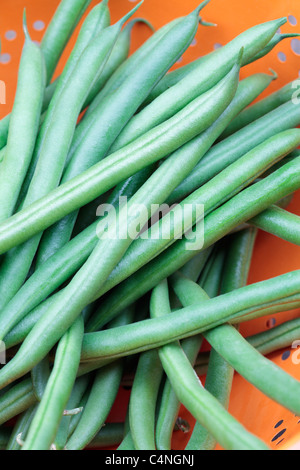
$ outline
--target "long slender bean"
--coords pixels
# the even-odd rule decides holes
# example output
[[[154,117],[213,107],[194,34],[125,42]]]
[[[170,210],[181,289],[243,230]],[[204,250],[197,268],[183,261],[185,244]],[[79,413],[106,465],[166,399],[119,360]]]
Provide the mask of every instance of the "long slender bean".
[[[76,377],[80,356],[80,347],[84,331],[83,318],[79,317],[71,328],[62,338],[58,346],[53,370],[50,377],[41,402],[34,417],[30,427],[22,450],[48,450],[53,442],[66,405],[69,399]]]
[[[222,203],[251,182],[263,169],[275,162],[278,157],[293,149],[285,146],[284,135],[292,137],[294,147],[298,145],[295,141],[299,140],[299,130],[290,130],[280,134],[276,137],[268,140],[227,168],[205,185],[183,201],[172,210],[173,216],[168,218],[168,223],[160,222],[151,227],[145,237],[140,237],[128,250],[116,269],[116,276],[126,270],[128,275],[132,274],[136,268],[140,268],[146,263],[173,243],[179,234],[177,230],[188,230],[193,225],[192,220],[195,215],[195,204],[203,204],[207,214]],[[93,331],[107,322],[110,318],[107,314],[111,307],[106,300],[88,323],[88,331]],[[98,296],[113,286],[109,278],[107,282],[103,287]],[[208,239],[206,227],[205,239]],[[113,302],[118,301],[115,296]],[[190,207],[191,212],[187,211]]]
[[[59,59],[74,29],[91,2],[91,0],[63,0],[59,5],[50,23],[42,40],[41,47],[45,59],[47,72],[47,80],[49,84]],[[108,0],[104,0],[105,4]]]
[[[250,219],[249,223],[265,231],[297,245],[300,245],[300,217],[285,210],[277,206],[272,206],[265,211],[258,215],[254,218]]]
[[[26,22],[26,17],[24,17],[24,23],[25,43],[23,49],[19,70],[19,75],[17,89],[13,108],[9,126],[8,141],[5,153],[4,159],[1,165],[0,180],[1,191],[0,200],[0,220],[4,220],[12,214],[18,197],[20,188],[23,182],[31,160],[38,131],[43,99],[45,84],[45,77],[44,60],[40,48],[31,39],[28,32]]]
[[[25,412],[21,414],[16,424],[13,429],[9,442],[7,444],[6,450],[14,451],[21,449],[19,438],[24,442],[26,436],[30,425],[37,409],[37,405],[33,405],[32,407],[28,408]]]
[[[130,428],[131,434],[136,450],[156,450],[155,439],[155,421],[156,407],[160,385],[163,375],[163,371],[157,351],[154,350],[143,353],[140,357],[130,397],[129,411],[130,419]]]
[[[20,318],[33,309],[66,280],[81,266],[93,249],[98,241],[97,234],[99,230],[98,222],[96,222],[61,249],[46,262],[41,265],[4,309],[1,317],[6,319],[5,322],[9,319]],[[205,152],[208,147],[233,115],[253,99],[269,79],[268,77],[260,74],[248,78],[242,81],[232,102],[222,115],[191,147],[184,158],[186,162],[188,160],[190,151],[199,152],[198,155]],[[119,202],[119,196],[127,196],[129,199],[150,174],[147,168],[143,172],[131,178],[129,182],[120,187],[120,191],[114,193],[107,203],[114,205]]]
[[[106,156],[111,146],[119,134],[153,87],[191,43],[196,33],[198,26],[199,6],[193,13],[184,18],[161,39],[156,48],[150,51],[148,55],[128,78],[119,87],[114,93],[101,101],[93,113],[86,115],[77,129],[80,137],[75,136],[76,144],[72,146],[70,160],[61,180],[61,184],[65,183],[94,165]],[[39,257],[43,260],[56,250],[60,239],[62,247],[69,240],[77,217],[76,211],[61,220],[47,231],[43,237],[39,251]],[[199,95],[199,93],[192,95],[191,91],[184,89],[189,99],[176,108],[176,103],[181,102],[174,99],[169,118],[173,116]],[[43,251],[47,251],[44,257]]]
[[[262,441],[250,433],[227,412],[213,396],[204,389],[200,381],[196,376],[194,371],[189,361],[183,352],[178,341],[159,348],[159,356],[165,371],[179,399],[189,410],[195,417],[199,421],[211,432],[219,443],[229,450],[256,449],[256,450],[263,449],[267,450],[268,448]],[[151,298],[150,310],[152,318],[168,317],[171,311],[168,301],[168,286],[166,281],[162,281],[153,291]]]
[[[181,199],[211,179],[229,165],[240,158],[243,154],[277,133],[300,125],[300,105],[289,101],[266,115],[250,124],[231,136],[215,145],[205,156],[194,169],[193,173],[188,176],[185,180],[173,193],[169,199],[169,205]]]
[[[225,139],[239,130],[270,112],[282,105],[291,100],[295,92],[295,88],[294,86],[295,80],[286,85],[282,88],[244,110],[237,116],[227,128],[222,135],[220,139]]]
[[[108,366],[100,370],[95,377],[95,382],[92,389],[78,425],[74,432],[66,444],[66,450],[78,450],[82,449],[91,442],[104,424],[114,402],[120,385],[123,369],[122,361],[119,361],[114,364]]]
[[[31,379],[27,379],[9,389],[1,398],[0,409],[0,424],[4,423],[31,407],[36,401],[36,399],[32,389]]]
[[[194,61],[187,65],[166,75],[154,89],[144,104],[148,104],[168,89],[176,85],[181,81],[185,80],[188,81],[193,74],[203,74],[203,78],[208,81],[207,86],[211,86],[214,80],[218,81],[226,72],[226,68],[230,66],[232,59],[241,47],[245,47],[245,53],[242,64],[246,64],[270,42],[281,25],[285,24],[287,20],[285,17],[280,19],[257,25],[247,30],[239,35],[222,48],[218,49],[211,53]]]

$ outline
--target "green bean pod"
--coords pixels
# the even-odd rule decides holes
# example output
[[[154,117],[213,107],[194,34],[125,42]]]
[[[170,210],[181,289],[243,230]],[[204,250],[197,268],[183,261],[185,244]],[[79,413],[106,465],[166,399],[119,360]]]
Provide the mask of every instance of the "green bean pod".
[[[220,208],[216,210],[205,218],[205,234],[204,245],[197,250],[191,250],[187,248],[188,240],[184,238],[178,241],[163,254],[153,260],[113,290],[102,303],[101,307],[96,313],[97,318],[95,324],[102,318],[113,318],[120,311],[143,295],[164,279],[179,269],[198,253],[204,250],[220,239],[241,223],[252,217],[283,197],[299,187],[299,168],[297,169],[300,160],[298,156],[298,161],[294,160],[275,172],[266,179],[241,192]],[[204,252],[203,255],[205,262],[209,253]],[[293,298],[288,308],[293,309]],[[297,301],[295,298],[295,306]]]
[[[67,450],[81,450],[92,441],[101,428],[104,424],[115,400],[120,384],[123,371],[123,366],[122,361],[119,361],[114,364],[108,366],[100,370],[97,374],[90,394],[87,402],[76,429],[70,438],[67,442],[66,447]]]
[[[52,191],[49,195],[40,199],[11,217],[6,223],[0,224],[0,254],[27,240],[59,220],[67,214],[91,201],[109,189],[145,167],[157,161],[173,152],[191,140],[197,135],[209,127],[222,110],[224,103],[215,102],[216,90],[225,98],[224,85],[222,94],[221,85],[227,82],[226,89],[233,91],[236,87],[235,80],[231,81],[237,72],[235,66],[232,72],[210,91],[193,101],[173,117],[153,129],[124,148],[116,152],[75,178]],[[55,200],[55,208],[52,206]]]
[[[178,342],[174,342],[159,349],[159,356],[165,371],[179,399],[192,414],[199,421],[213,434],[216,439],[225,449],[232,450],[261,449],[267,450],[268,448],[262,441],[250,433],[227,412],[213,396],[204,389]],[[168,300],[168,286],[165,280],[154,289],[151,297],[150,310],[152,318],[168,317],[171,311]]]
[[[21,449],[20,440],[24,442],[26,436],[31,423],[37,409],[37,405],[33,405],[32,407],[28,408],[25,412],[21,414],[14,427],[8,443],[7,444],[6,450],[14,451]]]
[[[40,404],[34,417],[30,427],[22,450],[49,450],[55,438],[59,424],[63,416],[63,412],[68,401],[75,381],[79,363],[80,355],[80,347],[82,340],[84,329],[83,318],[79,317],[71,328],[62,338],[58,346],[54,366]]]
[[[252,63],[256,61],[270,53],[279,43],[285,39],[299,37],[300,35],[296,33],[284,34],[279,33],[281,34],[275,34],[275,35],[267,45],[265,48],[264,48],[249,61],[248,64]]]
[[[43,54],[45,58],[47,73],[47,80],[49,84],[52,77],[60,57],[64,49],[76,26],[91,2],[91,0],[62,0],[59,5],[50,23],[42,40],[41,46]],[[106,0],[102,3],[107,3],[107,0]]]
[[[32,384],[30,379],[27,379],[9,389],[5,394],[1,396],[0,411],[0,424],[3,424],[26,410],[36,403],[36,399],[32,389]]]
[[[173,209],[167,223],[162,220],[150,228],[145,236],[141,236],[128,250],[116,269],[117,273],[121,273],[119,282],[124,279],[123,275],[126,269],[126,277],[155,257],[173,243],[183,232],[187,232],[195,223],[197,217],[195,209],[195,204],[203,204],[206,215],[246,186],[268,167],[294,148],[298,146],[300,134],[298,130],[293,129],[268,140],[245,155],[183,201]],[[88,324],[88,331],[94,331],[111,319],[105,312],[110,309],[109,302],[105,301],[94,315]],[[109,278],[105,286],[98,292],[99,296],[113,286]],[[197,216],[203,218],[203,212]],[[207,240],[207,228],[205,235]]]
[[[42,108],[43,97],[45,85],[45,69],[44,60],[40,48],[31,40],[27,30],[26,19],[24,15],[24,24],[25,42],[20,63],[17,89],[14,103],[9,125],[8,142],[5,152],[4,159],[1,165],[0,180],[1,191],[0,200],[0,221],[4,220],[12,214],[19,195],[19,191],[27,172],[32,156],[39,127],[40,116]]]
[[[168,90],[151,103],[131,119],[111,148],[111,151],[115,151],[121,148],[137,138],[141,135],[170,117],[174,111],[179,110],[181,106],[193,97],[198,96],[199,90],[203,79],[201,74],[197,74],[194,78],[194,82],[187,89],[180,84]],[[255,87],[254,95],[256,97],[269,86],[274,79],[274,75],[270,76],[265,74],[257,74],[247,80],[249,88],[246,93],[251,91],[251,86]],[[241,90],[245,84],[246,91],[246,83],[241,83]],[[177,109],[174,105],[177,99]],[[252,97],[251,102],[256,98]],[[236,103],[231,105],[234,107]]]
[[[178,186],[169,199],[169,204],[182,199],[208,181],[219,173],[225,168],[240,158],[246,152],[252,149],[277,133],[300,125],[300,104],[295,104],[291,100],[266,115],[250,124],[231,136],[215,145],[205,156],[194,169],[193,173],[188,176],[182,184]]]
[[[33,309],[58,287],[81,266],[96,245],[97,239],[97,228],[98,222],[96,222],[62,248],[46,262],[39,267],[36,271],[4,309],[2,317],[8,319],[20,318]],[[209,128],[199,140],[194,143],[189,150],[184,158],[186,162],[190,152],[195,152],[204,153],[208,147],[229,121],[231,117],[250,102],[270,80],[269,76],[262,74],[258,74],[244,80],[240,83],[236,94],[232,102],[215,124]],[[118,203],[118,196],[127,196],[129,199],[144,179],[142,172],[141,174],[134,177],[120,189],[120,193],[116,193],[106,202],[112,204]],[[145,177],[150,175],[146,168],[144,171]],[[134,183],[136,177],[137,185]]]
[[[106,423],[105,425],[88,446],[88,449],[97,448],[95,449],[101,448],[105,448],[115,446],[120,444],[124,437],[124,423]]]
[[[222,140],[230,136],[244,127],[265,115],[282,105],[291,100],[295,92],[295,86],[294,88],[295,79],[282,88],[256,103],[246,109],[239,114],[232,122],[227,128],[224,132],[221,137]]]
[[[62,79],[63,87],[57,87],[51,106],[48,111],[47,116],[40,134],[40,140],[37,147],[38,162],[27,193],[23,205],[25,207],[49,192],[58,185],[76,125],[77,119],[84,101],[90,89],[97,78],[97,74],[101,71],[123,24],[137,8],[113,26],[105,29],[87,46],[77,61],[66,85],[64,83],[66,76]],[[1,267],[2,281],[0,288],[1,294],[1,306],[5,305],[24,282],[30,268],[42,234],[38,234],[18,249],[9,253]],[[65,113],[69,115],[69,119],[65,120]],[[20,270],[20,257],[22,261],[22,265]]]
[[[130,397],[129,411],[130,421],[130,430],[134,445],[136,450],[156,450],[155,439],[155,422],[156,408],[159,390],[163,374],[163,369],[157,351],[154,350],[143,353],[140,357],[133,384]]]
[[[194,12],[183,19],[162,38],[156,48],[152,50],[144,60],[113,94],[101,101],[93,113],[86,115],[77,129],[81,139],[76,138],[76,144],[72,146],[68,164],[62,177],[61,184],[65,183],[94,165],[106,156],[111,146],[124,127],[153,87],[178,58],[193,40],[198,28],[198,21],[199,7]],[[61,238],[61,247],[69,240],[77,217],[76,212],[61,220],[48,230],[43,237],[39,251],[39,256],[43,260],[57,249],[58,242]],[[173,111],[172,116],[199,95],[198,93]],[[42,253],[46,250],[46,256]],[[51,253],[52,244],[53,248]]]
[[[225,46],[197,60],[166,75],[154,89],[147,99],[144,104],[148,104],[168,89],[178,84],[179,82],[188,84],[194,75],[202,74],[203,78],[203,87],[210,87],[226,74],[231,67],[236,53],[243,47],[245,51],[242,64],[245,65],[271,41],[277,31],[287,20],[285,17],[277,20],[271,21],[257,25],[247,30],[239,35]]]
[[[254,226],[285,240],[300,246],[300,217],[285,210],[281,208],[276,206],[272,206],[265,211],[255,217],[248,222]]]
[[[278,350],[291,346],[294,342],[298,340],[299,336],[299,327],[300,323],[299,319],[295,319],[284,323],[270,330],[263,332],[257,334],[247,338],[247,341],[262,354],[266,355]]]
[[[27,319],[32,326],[36,321],[45,312],[49,302],[44,302],[44,307],[40,308],[38,306],[42,302],[73,274],[81,267],[97,244],[100,232],[99,227],[99,219],[73,240],[69,242],[68,247],[63,247],[44,264],[37,258],[39,266],[25,284],[3,310],[3,321],[9,323],[9,328],[16,322],[18,322],[31,312],[33,313],[29,318],[24,318],[24,324],[20,325],[22,331],[28,331]],[[119,203],[119,198],[124,197],[131,198],[134,194],[145,182],[152,172],[151,167],[148,167],[132,177],[124,183],[117,186],[108,199],[106,203],[116,207]],[[13,345],[20,341],[20,334],[17,328],[10,338],[5,338],[6,344],[11,345],[13,340]],[[66,251],[68,260],[64,255]],[[32,312],[36,307],[36,311]]]
[[[50,376],[50,369],[49,358],[47,355],[39,364],[32,369],[31,374],[32,384],[34,393],[36,397],[37,401],[41,402],[44,393]]]
[[[90,377],[87,373],[86,375],[77,379],[75,383],[68,402],[66,406],[66,410],[70,410],[83,408],[81,406],[81,402],[90,384]],[[61,421],[53,444],[56,450],[61,450],[65,449],[69,434],[70,430],[70,424],[73,416],[69,415],[63,417]]]

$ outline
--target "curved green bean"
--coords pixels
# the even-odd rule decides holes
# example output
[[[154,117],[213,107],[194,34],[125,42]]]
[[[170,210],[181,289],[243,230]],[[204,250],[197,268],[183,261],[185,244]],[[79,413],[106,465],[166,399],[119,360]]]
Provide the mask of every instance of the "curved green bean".
[[[63,412],[68,401],[76,378],[80,357],[80,352],[84,329],[83,318],[79,317],[74,324],[62,338],[58,346],[54,366],[49,379],[40,404],[31,424],[22,450],[49,450],[54,441],[59,424],[63,416]]]
[[[280,238],[300,246],[300,217],[285,210],[281,208],[276,206],[272,206],[265,211],[255,217],[249,221],[250,224],[255,226],[259,228]]]
[[[26,22],[26,18],[24,15],[24,23],[25,43],[23,49],[19,70],[17,89],[9,125],[8,141],[3,161],[1,165],[0,180],[1,191],[0,198],[0,219],[1,221],[12,215],[19,194],[20,188],[26,175],[32,156],[38,131],[43,99],[45,84],[45,79],[44,60],[40,48],[31,39],[28,32]]]
[[[189,361],[177,341],[160,348],[158,353],[164,369],[179,399],[198,421],[202,423],[223,447],[229,450],[247,450],[245,449],[267,450],[268,448],[262,441],[250,433],[227,412],[213,396],[204,389]],[[168,286],[165,280],[153,290],[151,298],[150,309],[151,317],[154,318],[168,317],[171,311],[168,300]]]
[[[27,379],[9,389],[5,394],[1,396],[0,409],[0,425],[5,423],[12,418],[18,415],[26,410],[36,403],[36,399],[32,389],[32,384],[30,379]]]

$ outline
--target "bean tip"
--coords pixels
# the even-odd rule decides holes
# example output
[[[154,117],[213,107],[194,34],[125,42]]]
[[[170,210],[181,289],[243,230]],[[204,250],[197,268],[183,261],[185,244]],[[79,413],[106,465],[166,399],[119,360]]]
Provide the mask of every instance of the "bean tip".
[[[201,2],[199,6],[194,10],[194,14],[195,13],[198,15],[203,8],[208,5],[208,2],[209,4],[211,0],[206,0],[202,2]]]
[[[25,38],[30,40],[31,39],[29,33],[27,23],[27,17],[26,8],[24,8],[23,13],[23,29],[25,37]]]
[[[217,27],[218,25],[216,23],[208,22],[202,19],[204,18],[200,17],[199,18],[199,24],[203,26],[210,27]]]
[[[121,26],[123,26],[126,21],[132,17],[135,12],[139,9],[144,2],[144,0],[141,0],[135,7],[120,20],[119,20],[117,24]]]
[[[151,30],[153,32],[157,31],[156,30],[152,24],[147,20],[143,18],[137,18],[133,19],[126,25],[127,31],[128,29],[130,33],[135,24],[140,23],[147,25]]]
[[[271,76],[272,80],[276,80],[278,79],[278,75],[276,71],[275,71],[271,68],[269,68],[270,73],[271,71]]]

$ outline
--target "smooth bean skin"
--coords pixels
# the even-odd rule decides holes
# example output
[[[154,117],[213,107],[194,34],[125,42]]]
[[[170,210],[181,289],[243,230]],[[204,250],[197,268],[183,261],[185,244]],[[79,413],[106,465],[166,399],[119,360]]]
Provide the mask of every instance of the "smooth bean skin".
[[[113,94],[101,101],[93,113],[85,116],[76,131],[80,134],[80,139],[76,138],[76,145],[70,149],[72,154],[62,177],[61,184],[65,183],[99,162],[106,156],[115,140],[124,127],[157,82],[175,62],[192,41],[198,29],[198,8],[191,14],[184,18],[167,34],[163,37],[157,47],[152,50],[144,60]],[[48,256],[54,252],[58,245],[58,241],[61,237],[61,247],[69,240],[77,217],[76,211],[61,220],[44,234],[39,251],[40,258],[45,259],[43,252],[46,251]],[[194,97],[189,93],[190,98],[176,109],[176,99],[173,103],[169,117],[173,116],[199,95],[197,92]],[[160,123],[167,119],[163,119]]]
[[[221,137],[222,140],[228,137],[241,129],[251,123],[272,111],[282,105],[291,100],[295,90],[294,86],[295,80],[294,80],[282,88],[256,103],[252,105],[240,113],[232,122],[227,128],[224,132]]]
[[[105,448],[115,446],[121,443],[123,439],[124,435],[124,423],[106,423],[93,440],[88,446],[88,449],[95,448]]]
[[[205,156],[194,169],[193,173],[188,176],[182,184],[178,186],[169,199],[169,205],[185,197],[197,188],[204,184],[219,173],[225,168],[241,157],[246,152],[278,133],[291,128],[296,127],[300,124],[300,104],[294,104],[291,100],[266,115],[241,129],[241,130],[215,145]]]
[[[18,415],[29,408],[36,403],[36,399],[32,389],[31,379],[27,379],[9,389],[5,394],[1,396],[0,411],[0,425],[5,423],[12,418]]]
[[[76,378],[80,357],[80,348],[82,341],[84,329],[83,317],[79,317],[69,331],[64,335],[59,343],[53,368],[40,404],[31,424],[22,450],[49,450],[53,442],[66,405],[68,401]]]
[[[91,2],[91,0],[62,0],[59,5],[50,23],[42,40],[41,47],[46,62],[47,78],[49,84],[59,59],[64,49],[76,26]],[[106,4],[108,0],[104,0],[103,3]]]
[[[130,424],[130,430],[135,449],[138,450],[156,450],[155,439],[155,415],[159,389],[163,374],[163,369],[156,349],[151,351],[145,352],[140,356],[130,396],[129,410]]]
[[[169,106],[178,100],[178,106],[185,102],[183,100],[187,94],[185,88],[180,84],[168,90],[160,96],[131,119],[118,138],[115,142],[111,150],[115,151],[134,140],[148,130],[164,121],[166,119],[170,117],[170,112],[174,112],[174,106]],[[257,87],[253,93],[257,93],[256,97],[273,81],[274,77],[264,74],[258,74],[247,80],[249,88],[250,86]],[[201,84],[202,76],[198,74],[195,78],[195,82],[192,87],[189,87],[189,92],[188,96],[189,100],[194,96],[196,97],[199,92],[199,84],[197,81]],[[242,83],[241,88],[247,85]],[[246,91],[251,93],[251,88]],[[247,104],[244,105],[246,108]]]
[[[85,49],[78,59],[70,62],[70,68],[66,66],[66,71],[57,88],[41,130],[35,152],[38,161],[25,198],[21,206],[25,207],[49,192],[58,185],[79,114],[83,103],[94,81],[99,69],[103,68],[103,63],[110,51],[125,19],[111,27],[104,29]],[[2,307],[14,295],[25,280],[37,249],[41,236],[38,235],[16,250],[8,254],[1,267],[1,282],[0,286]],[[99,11],[97,10],[96,20],[99,20]],[[66,112],[69,117],[67,121],[64,117]],[[68,77],[67,85],[64,81]],[[22,258],[22,265],[18,262]],[[103,14],[100,10],[100,19]]]
[[[169,120],[150,131],[124,148],[116,152],[68,182],[63,184],[44,197],[22,210],[0,225],[0,254],[27,240],[59,220],[66,215],[93,200],[130,176],[147,166],[170,154],[191,140],[197,135],[209,127],[216,118],[216,113],[220,113],[223,103],[215,103],[214,97],[216,89],[212,88],[207,94],[202,95],[191,103]]]
[[[268,448],[262,441],[246,431],[244,427],[229,414],[212,395],[205,390],[195,373],[186,356],[183,352],[178,341],[173,343],[166,345],[159,349],[159,356],[165,371],[179,399],[192,414],[199,421],[212,433],[220,444],[226,449],[230,450],[263,449],[267,450]],[[150,305],[150,313],[152,318],[168,317],[171,311],[170,305],[168,305],[168,286],[165,280],[153,290]]]
[[[19,319],[33,309],[57,288],[82,265],[87,258],[98,241],[97,234],[97,228],[98,222],[96,222],[62,248],[45,263],[38,259],[41,263],[41,265],[3,310],[2,319],[9,319],[13,322],[15,317]],[[187,161],[190,151],[197,151],[200,156],[205,151],[216,136],[231,118],[236,113],[254,99],[261,90],[269,83],[270,77],[264,74],[258,74],[245,79],[240,83],[236,94],[232,102],[227,109],[220,117],[215,124],[206,131],[201,139],[192,146],[188,151],[185,160]],[[132,177],[120,187],[120,191],[114,192],[111,198],[106,202],[115,205],[118,201],[118,196],[127,196],[129,199],[150,174],[150,169],[145,168],[142,172]]]
[[[91,442],[104,424],[114,402],[120,385],[123,371],[123,365],[121,360],[100,370],[95,377],[95,381],[87,402],[76,429],[66,444],[66,450],[81,450]]]
[[[29,408],[23,413],[20,416],[16,424],[13,429],[8,443],[7,444],[6,450],[10,450],[12,451],[19,450],[22,448],[18,442],[18,435],[23,441],[27,433],[37,408],[37,403]]]
[[[294,160],[272,174],[272,176],[246,189],[209,215],[205,219],[205,235],[204,246],[195,251],[187,249],[188,241],[184,238],[178,241],[164,253],[146,265],[128,279],[112,290],[110,295],[105,299],[96,314],[98,319],[102,315],[108,318],[112,318],[120,311],[143,295],[165,278],[179,269],[197,254],[209,247],[228,233],[233,229],[279,200],[286,195],[291,193],[299,187],[299,161]],[[286,176],[282,178],[282,170]],[[266,187],[263,185],[267,182]]]
[[[272,206],[265,211],[258,215],[254,218],[250,219],[249,223],[254,226],[283,239],[293,244],[300,245],[300,217],[285,210],[281,208],[276,206]]]
[[[40,48],[31,40],[27,30],[26,17],[24,17],[24,25],[25,43],[23,48],[19,70],[17,89],[9,125],[8,140],[3,161],[1,165],[0,180],[1,191],[0,198],[0,221],[4,220],[12,214],[19,195],[20,188],[26,175],[32,156],[38,132],[43,100],[45,85],[45,68],[44,59]]]
[[[189,215],[189,222],[187,222],[187,210],[183,211],[183,207],[193,208],[195,204],[204,204],[206,214],[219,206],[251,182],[263,169],[271,165],[287,153],[298,145],[299,135],[299,130],[291,130],[280,134],[268,140],[245,155],[183,201],[172,210],[173,215],[170,219],[170,223],[166,224],[162,221],[151,227],[145,237],[140,237],[128,250],[113,274],[117,277],[119,272],[123,275],[125,271],[127,277],[152,259],[175,242],[175,234],[178,239],[178,231],[185,227],[185,231],[196,222],[194,213]],[[111,317],[105,312],[110,309],[109,301],[105,300],[87,325],[87,331],[94,331],[107,322]],[[108,281],[98,293],[98,297],[115,285],[108,277]],[[205,239],[208,239],[206,227]],[[118,282],[124,279],[120,275]],[[183,218],[185,222],[177,223]],[[117,300],[116,296],[113,301]]]
[[[89,227],[75,238],[69,242],[68,246],[64,247],[49,259],[44,265],[38,257],[37,261],[39,266],[25,284],[3,310],[2,320],[10,329],[14,323],[19,322],[24,318],[24,324],[20,325],[22,331],[27,332],[28,330],[27,322],[31,325],[35,324],[37,319],[46,311],[44,306],[40,310],[38,306],[64,282],[82,266],[98,242],[98,237],[100,233],[100,220],[97,220]],[[143,170],[125,182],[117,186],[108,199],[106,203],[117,207],[120,197],[126,197],[130,199],[151,174],[153,169],[148,167]],[[18,328],[12,334],[11,338],[6,336],[5,340],[7,345],[16,344],[15,341],[20,341],[20,336]],[[23,318],[29,313],[29,317]]]
[[[237,52],[243,47],[245,51],[243,59],[243,65],[247,64],[251,59],[265,47],[274,36],[278,29],[287,22],[287,17],[257,25],[247,30],[223,47],[181,68],[166,75],[154,89],[144,104],[148,104],[168,89],[177,85],[180,81],[188,84],[191,78],[199,73],[203,74],[203,79],[207,81],[206,86],[212,86],[214,81],[218,81],[231,67],[233,58]]]

